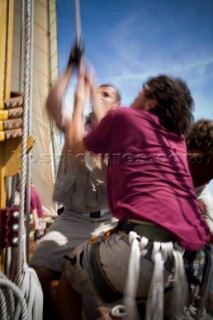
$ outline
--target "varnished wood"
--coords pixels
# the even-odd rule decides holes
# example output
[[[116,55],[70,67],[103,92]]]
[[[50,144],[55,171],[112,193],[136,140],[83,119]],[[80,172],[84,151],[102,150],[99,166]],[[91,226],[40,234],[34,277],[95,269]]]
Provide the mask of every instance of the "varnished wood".
[[[1,142],[0,143],[0,208],[5,208],[6,204],[6,195],[4,182],[4,178],[8,176],[15,176],[20,170],[22,157],[21,154],[22,142],[21,138],[16,138],[18,139],[13,139]],[[32,148],[34,144],[35,140],[33,136],[28,136],[27,139],[27,152],[29,152]]]

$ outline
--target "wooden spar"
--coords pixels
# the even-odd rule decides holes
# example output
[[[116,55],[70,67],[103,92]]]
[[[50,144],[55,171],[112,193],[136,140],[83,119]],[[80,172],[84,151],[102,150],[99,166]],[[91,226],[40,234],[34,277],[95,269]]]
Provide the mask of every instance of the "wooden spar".
[[[1,22],[0,27],[0,69],[2,70],[0,78],[0,103],[2,109],[4,104],[4,99],[10,98],[11,61],[12,55],[12,43],[13,25],[14,5],[14,1],[4,0],[0,2],[0,18]],[[0,208],[4,208],[6,205],[6,194],[4,185],[5,155],[6,150],[7,146],[7,143],[2,143],[0,147],[0,204]]]

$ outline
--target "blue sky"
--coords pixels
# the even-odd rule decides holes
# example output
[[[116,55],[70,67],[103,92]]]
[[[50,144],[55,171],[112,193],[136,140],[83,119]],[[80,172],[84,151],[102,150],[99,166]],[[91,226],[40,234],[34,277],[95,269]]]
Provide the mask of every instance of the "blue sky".
[[[81,26],[85,47],[85,57],[95,66],[98,84],[105,83],[113,83],[121,90],[123,106],[128,106],[137,94],[142,84],[148,77],[164,73],[183,78],[187,83],[195,100],[195,119],[203,117],[213,119],[213,0],[110,0],[80,0]],[[70,49],[75,39],[75,14],[74,0],[57,0],[58,22],[59,62],[60,74],[64,69],[68,59]],[[72,105],[73,86],[70,86],[65,102],[66,108],[69,113]]]
[[[195,101],[195,118],[206,117],[213,118],[213,0],[151,0],[147,1],[139,0],[81,0],[80,5],[82,33],[85,45],[85,55],[95,67],[98,84],[109,82],[117,85],[122,94],[123,105],[128,106],[136,95],[143,82],[150,76],[163,73],[181,77],[187,82]],[[69,55],[69,51],[75,39],[75,20],[74,16],[75,10],[74,5],[75,1],[62,0],[57,3],[58,16],[59,48],[59,68],[61,73],[64,69]]]

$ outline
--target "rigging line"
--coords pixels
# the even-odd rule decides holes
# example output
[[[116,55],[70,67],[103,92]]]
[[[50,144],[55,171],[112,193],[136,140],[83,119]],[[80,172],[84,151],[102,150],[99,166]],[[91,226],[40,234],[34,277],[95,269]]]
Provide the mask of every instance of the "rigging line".
[[[50,12],[50,9],[51,5],[49,0],[48,3],[48,25],[49,31],[48,29],[49,43],[48,41],[50,55],[49,56],[49,77],[50,81],[49,84],[49,88],[52,88],[54,84],[58,79],[58,70],[59,66],[58,61],[58,54],[57,49],[54,53],[52,48],[56,43],[56,48],[58,45],[58,34],[57,36],[58,31],[56,31],[56,33],[54,37],[53,37],[55,25],[57,30],[56,6],[56,1],[52,1],[52,6],[54,6]],[[60,134],[58,129],[55,124],[55,123],[51,117],[50,118],[50,131],[51,151],[53,155],[53,164],[52,168],[53,174],[53,181],[55,182],[58,166],[58,162],[56,159],[56,151],[58,148],[58,142],[56,136]],[[57,65],[53,67],[54,55],[57,59]],[[60,154],[62,149],[60,145]],[[53,78],[53,74],[55,75]]]
[[[79,0],[75,0],[75,15],[76,31],[76,41],[78,46],[80,45],[81,29],[80,13],[80,4]]]
[[[32,1],[31,8],[31,12],[30,14],[32,18],[31,20],[30,27],[30,37],[31,41],[30,50],[30,67],[29,88],[29,101],[28,118],[29,122],[28,127],[28,134],[31,135],[32,133],[32,100],[33,80],[33,48],[32,43],[34,43],[34,1]],[[29,151],[27,159],[27,181],[26,204],[26,256],[27,262],[29,262],[30,242],[29,236],[30,234],[30,195],[31,175],[31,160],[30,162],[31,155],[31,151]]]
[[[20,191],[20,224],[19,235],[18,254],[18,258],[17,265],[18,263],[17,278],[17,282],[18,286],[21,286],[23,271],[23,236],[25,232],[24,220],[25,202],[25,195],[26,173],[27,155],[26,153],[27,149],[28,117],[28,113],[30,105],[30,92],[29,88],[30,74],[30,56],[31,40],[30,36],[31,12],[31,1],[27,0],[25,10],[25,48],[24,71],[24,84],[23,107],[23,133],[22,137],[21,160],[21,168]],[[24,0],[21,1],[24,2]]]

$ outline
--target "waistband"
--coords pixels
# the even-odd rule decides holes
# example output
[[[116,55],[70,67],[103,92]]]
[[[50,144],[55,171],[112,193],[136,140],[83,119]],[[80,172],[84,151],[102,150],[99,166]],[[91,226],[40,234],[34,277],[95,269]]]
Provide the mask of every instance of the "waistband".
[[[125,221],[120,221],[117,226],[116,229],[117,232],[122,235],[128,237],[130,231],[135,231],[138,235],[142,237],[146,237],[149,241],[165,242],[176,241],[170,232],[153,223],[148,222],[139,220],[137,220],[130,219]]]

